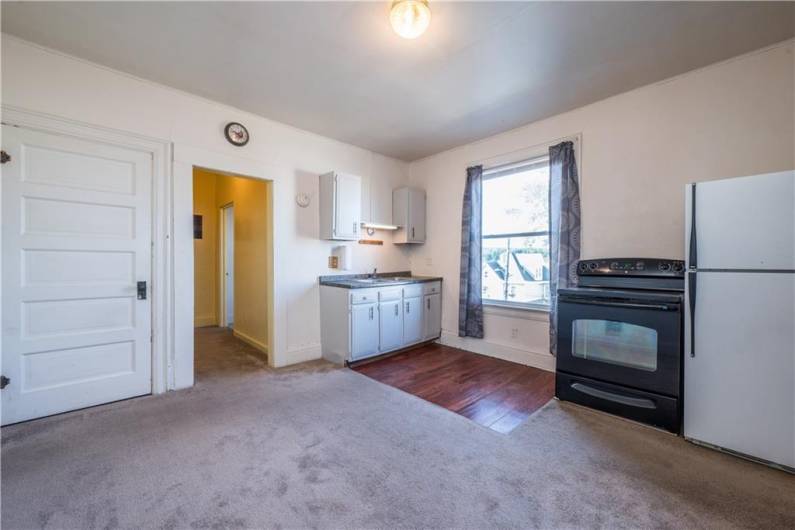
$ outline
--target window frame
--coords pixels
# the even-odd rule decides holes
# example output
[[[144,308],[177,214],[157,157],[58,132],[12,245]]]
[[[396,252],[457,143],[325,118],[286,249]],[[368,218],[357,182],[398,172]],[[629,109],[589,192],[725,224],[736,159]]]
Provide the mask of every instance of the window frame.
[[[549,167],[549,152],[516,161],[484,168],[481,180],[485,181],[508,176],[518,173],[528,171],[543,166]],[[530,302],[516,302],[507,300],[482,298],[483,305],[491,307],[529,311],[536,311],[549,312],[550,305]],[[483,241],[487,239],[503,239],[523,237],[534,237],[547,236],[549,241],[550,231],[548,226],[546,231],[536,231],[494,234],[485,234],[481,229],[481,254],[483,247]]]

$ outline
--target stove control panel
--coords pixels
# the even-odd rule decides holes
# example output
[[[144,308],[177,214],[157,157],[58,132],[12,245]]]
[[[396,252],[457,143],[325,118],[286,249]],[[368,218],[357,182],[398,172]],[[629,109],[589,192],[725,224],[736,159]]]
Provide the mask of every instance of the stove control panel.
[[[684,278],[684,262],[680,260],[649,258],[608,258],[604,259],[582,260],[578,263],[577,272],[579,276],[631,276]]]

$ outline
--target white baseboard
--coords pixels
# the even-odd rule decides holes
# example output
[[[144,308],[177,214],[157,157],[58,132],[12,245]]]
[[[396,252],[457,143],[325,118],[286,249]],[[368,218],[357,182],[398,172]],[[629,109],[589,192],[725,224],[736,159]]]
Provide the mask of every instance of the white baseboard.
[[[235,337],[252,346],[263,353],[268,354],[268,348],[267,344],[265,344],[244,333],[237,330],[232,330]]]
[[[516,348],[487,341],[484,339],[477,339],[462,337],[452,333],[443,331],[439,341],[442,344],[476,353],[501,359],[553,372],[555,371],[555,359],[551,354]]]
[[[286,362],[278,367],[296,364],[310,361],[320,359],[322,358],[322,350],[320,342],[296,349],[287,351]]]
[[[216,326],[218,325],[217,318],[213,315],[205,315],[201,316],[194,316],[194,327],[203,327]]]

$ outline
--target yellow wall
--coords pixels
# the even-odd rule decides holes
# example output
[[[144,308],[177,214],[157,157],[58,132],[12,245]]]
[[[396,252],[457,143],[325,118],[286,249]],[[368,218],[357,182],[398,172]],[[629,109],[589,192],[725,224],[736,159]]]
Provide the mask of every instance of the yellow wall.
[[[218,247],[218,214],[216,204],[216,178],[215,174],[200,170],[194,170],[193,187],[193,210],[195,215],[203,215],[203,239],[194,239],[194,323],[195,327],[218,325],[218,312],[217,307],[218,289],[217,285],[218,265],[217,253]]]
[[[261,350],[267,352],[268,344],[269,301],[272,296],[269,285],[272,274],[270,267],[272,260],[272,240],[270,183],[260,180],[229,176],[195,168],[194,173],[194,213],[205,215],[205,239],[195,241],[195,321],[197,326],[217,324],[220,313],[218,295],[220,260],[218,252],[220,238],[218,233],[219,211],[221,207],[230,203],[234,204],[234,249],[234,331],[237,336]],[[205,315],[212,315],[213,321],[205,323]]]

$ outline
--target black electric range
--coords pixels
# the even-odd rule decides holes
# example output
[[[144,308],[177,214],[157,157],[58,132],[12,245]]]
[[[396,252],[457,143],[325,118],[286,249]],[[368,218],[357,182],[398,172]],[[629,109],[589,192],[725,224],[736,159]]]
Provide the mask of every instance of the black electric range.
[[[684,262],[676,260],[641,258],[581,260],[578,264],[578,287],[558,289],[556,397],[663,428],[676,433],[680,433],[682,402]]]

